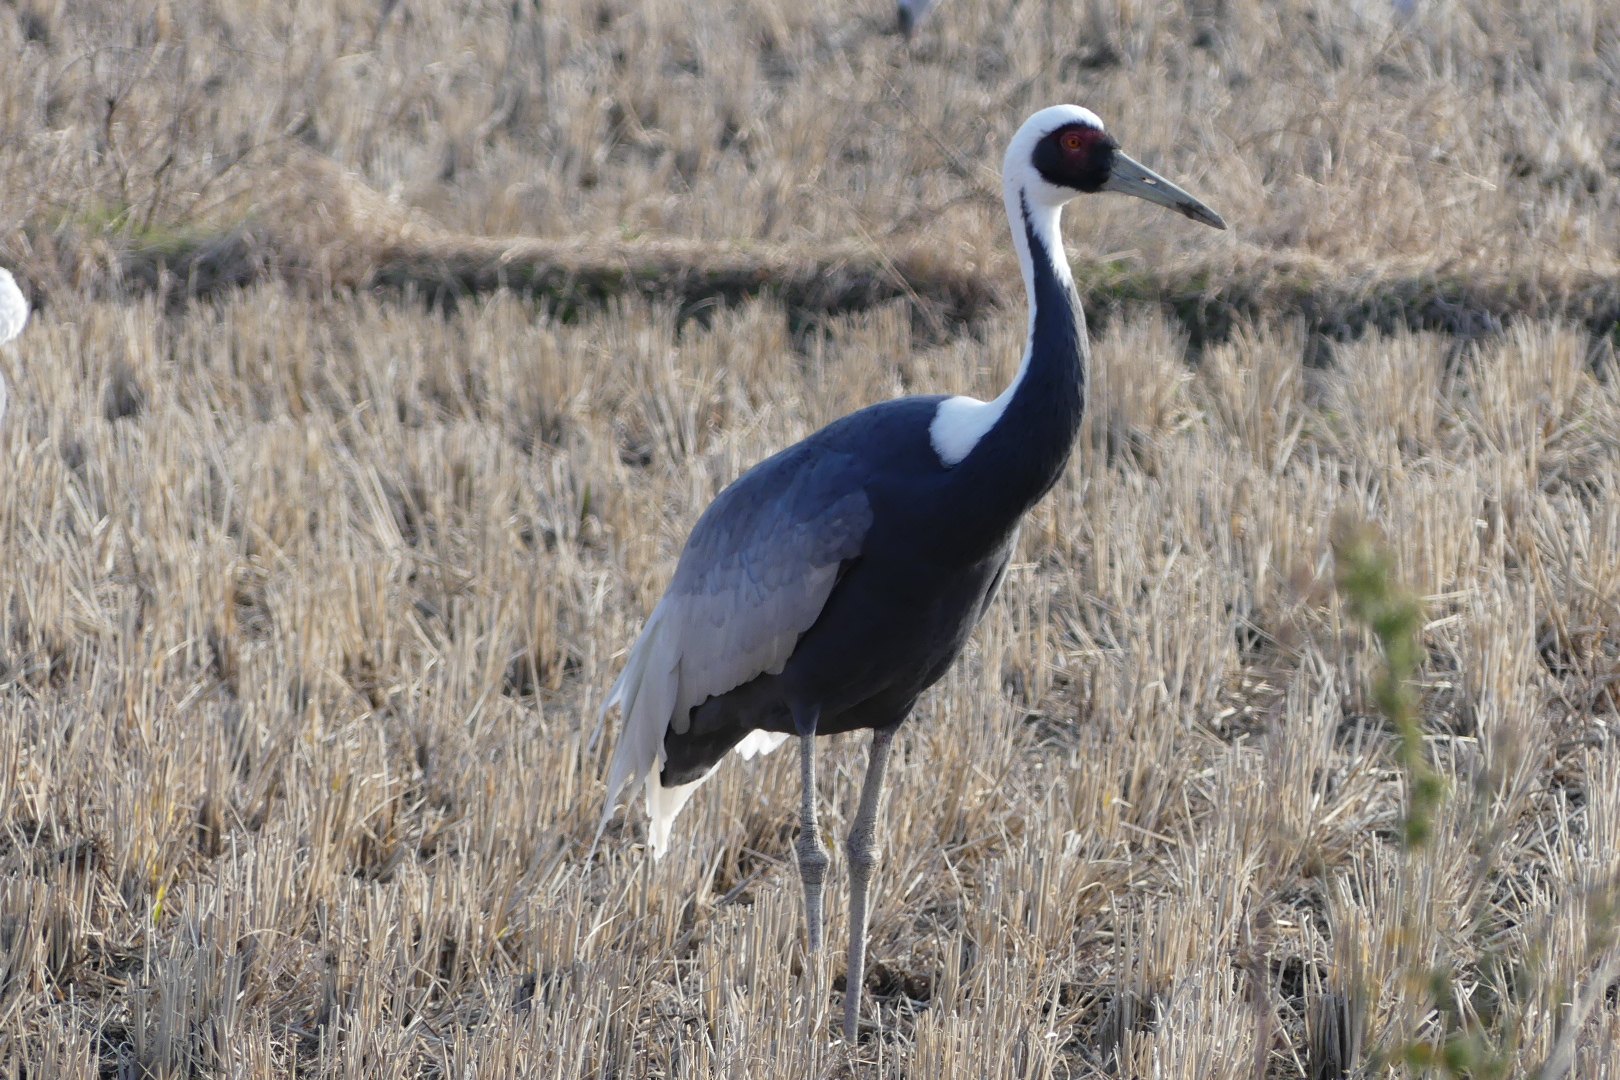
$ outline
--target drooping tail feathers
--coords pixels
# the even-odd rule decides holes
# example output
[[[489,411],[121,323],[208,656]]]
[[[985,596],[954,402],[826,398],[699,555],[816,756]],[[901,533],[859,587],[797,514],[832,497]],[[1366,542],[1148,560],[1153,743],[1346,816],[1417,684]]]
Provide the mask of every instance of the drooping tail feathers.
[[[691,783],[665,788],[659,781],[665,758],[663,740],[680,699],[680,642],[669,609],[670,597],[666,595],[655,609],[631,651],[624,668],[603,705],[602,714],[619,705],[623,722],[610,767],[606,798],[596,840],[616,810],[620,796],[633,780],[642,779],[649,822],[649,844],[655,860],[667,850],[673,822],[707,775]],[[774,732],[754,731],[734,748],[744,759],[776,749],[788,736]]]

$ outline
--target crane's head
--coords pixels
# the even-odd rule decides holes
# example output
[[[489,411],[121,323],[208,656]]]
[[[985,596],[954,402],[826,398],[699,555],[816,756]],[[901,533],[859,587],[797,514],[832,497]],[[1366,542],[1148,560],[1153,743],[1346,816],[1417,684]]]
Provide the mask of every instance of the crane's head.
[[[1008,192],[1021,191],[1030,202],[1057,207],[1079,194],[1111,191],[1135,196],[1174,210],[1191,219],[1219,229],[1227,228],[1220,216],[1192,195],[1119,151],[1117,142],[1105,131],[1101,121],[1089,110],[1073,105],[1056,105],[1037,112],[1023,124],[1009,146],[1002,173]]]

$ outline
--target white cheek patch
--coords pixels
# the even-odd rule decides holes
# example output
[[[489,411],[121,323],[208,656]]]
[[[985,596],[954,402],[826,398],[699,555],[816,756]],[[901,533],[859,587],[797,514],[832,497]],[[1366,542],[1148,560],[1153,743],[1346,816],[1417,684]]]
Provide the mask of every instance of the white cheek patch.
[[[929,430],[931,445],[945,467],[952,467],[967,457],[983,436],[996,424],[1005,408],[1007,394],[995,401],[985,402],[966,396],[953,396],[939,403]]]

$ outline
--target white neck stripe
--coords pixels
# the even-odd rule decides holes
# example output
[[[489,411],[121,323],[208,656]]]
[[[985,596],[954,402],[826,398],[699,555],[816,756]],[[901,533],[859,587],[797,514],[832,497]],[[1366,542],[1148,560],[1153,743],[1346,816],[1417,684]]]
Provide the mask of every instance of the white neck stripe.
[[[988,432],[994,428],[1013,399],[1028,370],[1032,355],[1035,317],[1034,265],[1027,235],[1032,232],[1043,247],[1058,278],[1072,288],[1072,275],[1062,243],[1060,223],[1062,203],[1037,202],[1033,210],[1029,204],[1027,185],[1009,186],[1006,195],[1007,210],[1029,303],[1029,329],[1025,348],[1018,371],[1013,380],[996,399],[986,402],[967,396],[953,396],[939,403],[929,429],[931,445],[945,467],[953,467],[966,458]]]

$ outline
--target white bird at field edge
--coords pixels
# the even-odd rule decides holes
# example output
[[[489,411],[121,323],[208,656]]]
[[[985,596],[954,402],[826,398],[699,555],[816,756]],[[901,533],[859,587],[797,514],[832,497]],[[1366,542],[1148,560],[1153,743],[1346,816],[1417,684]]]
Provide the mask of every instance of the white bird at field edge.
[[[27,301],[9,270],[0,267],[0,346],[5,345],[20,335],[28,319],[29,310]],[[0,422],[3,422],[8,403],[8,392],[4,378],[0,375]]]

